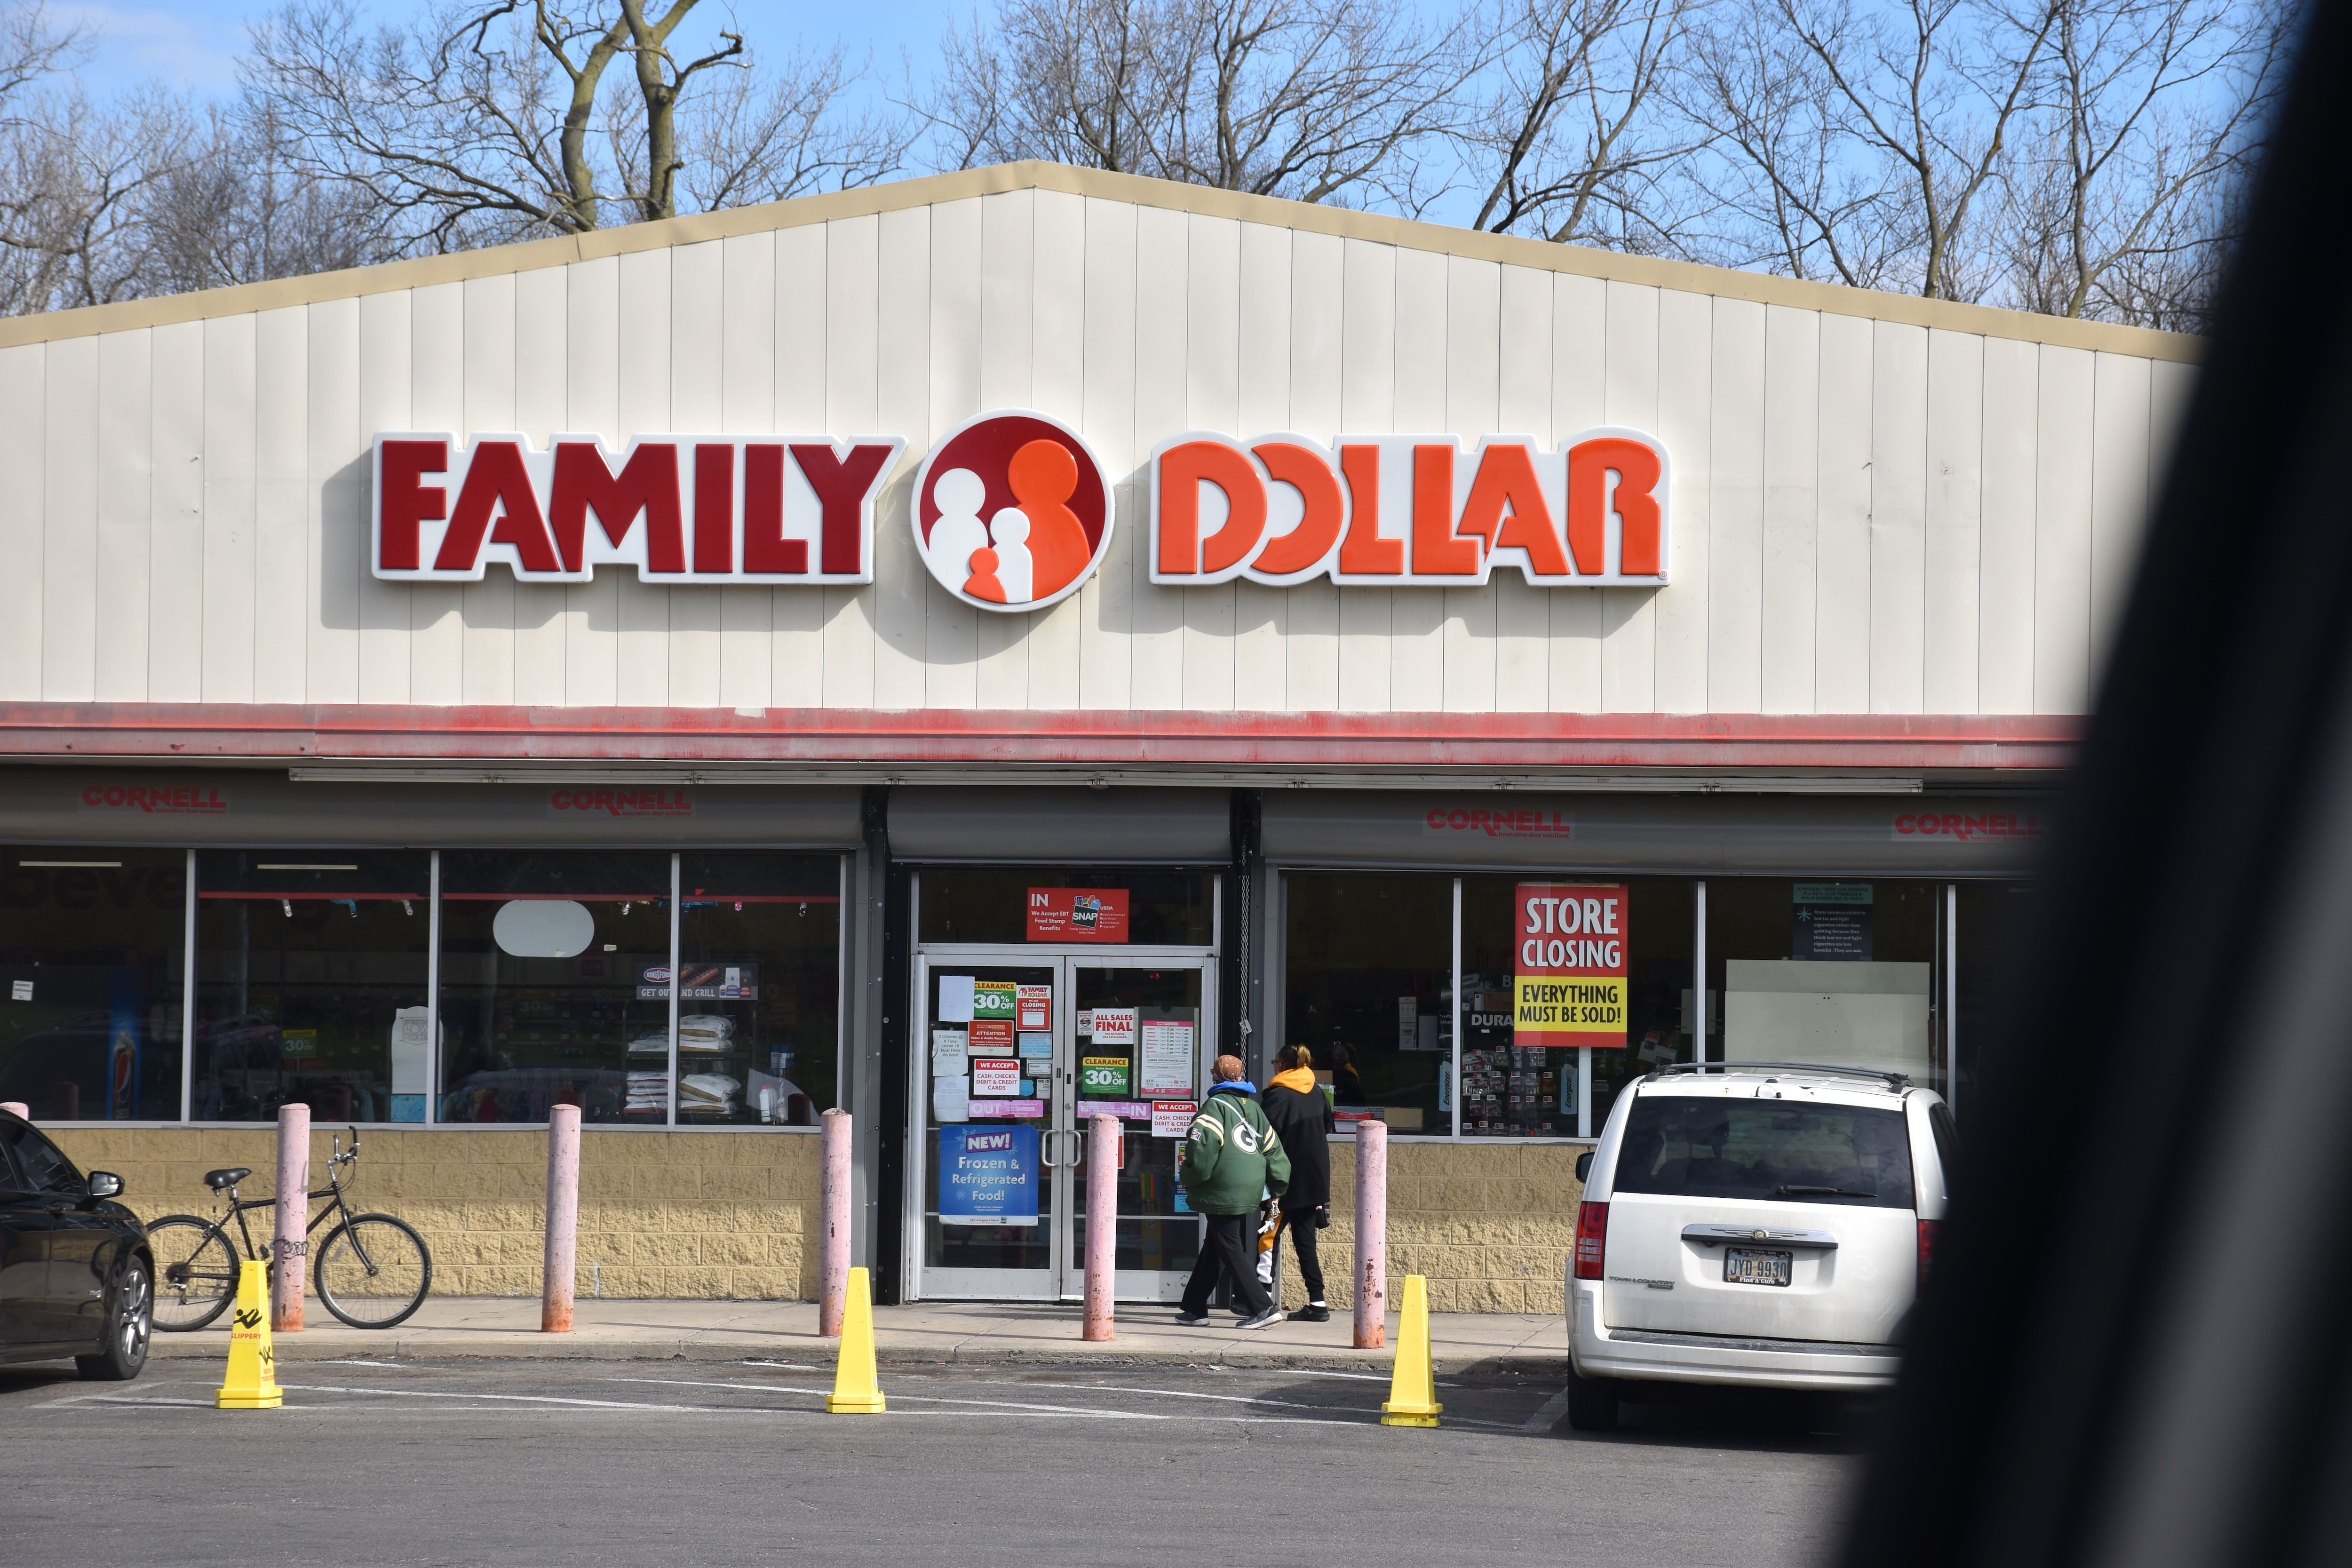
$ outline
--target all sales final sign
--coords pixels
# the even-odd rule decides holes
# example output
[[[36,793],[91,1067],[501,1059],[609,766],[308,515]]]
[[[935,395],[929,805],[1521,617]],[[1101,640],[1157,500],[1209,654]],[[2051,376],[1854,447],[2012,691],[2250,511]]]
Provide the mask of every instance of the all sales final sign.
[[[1540,587],[1658,586],[1668,581],[1670,467],[1664,447],[1640,431],[1601,427],[1545,450],[1528,436],[1485,436],[1466,449],[1454,436],[1342,436],[1328,443],[1291,433],[1244,439],[1191,431],[1160,444],[1137,479],[1149,501],[1148,573],[1154,584],[1193,587],[1242,578],[1279,586],[1324,577],[1344,586],[1456,587],[1482,585],[1501,567]],[[638,436],[615,452],[594,436],[559,435],[542,450],[521,435],[388,431],[376,437],[373,464],[372,569],[380,579],[475,582],[496,562],[525,581],[586,582],[602,564],[632,565],[646,583],[833,584],[873,582],[876,508],[907,444],[897,437]],[[982,610],[1020,612],[1048,606],[1081,588],[1108,554],[1117,522],[1118,483],[1076,429],[1034,410],[998,410],[963,423],[929,447],[915,476],[906,515],[925,568],[953,596]]]

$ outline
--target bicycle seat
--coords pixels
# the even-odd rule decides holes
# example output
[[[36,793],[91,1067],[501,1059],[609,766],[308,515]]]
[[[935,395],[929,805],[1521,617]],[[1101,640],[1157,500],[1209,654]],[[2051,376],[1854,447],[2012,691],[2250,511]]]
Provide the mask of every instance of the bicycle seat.
[[[226,1189],[240,1183],[251,1174],[250,1168],[236,1167],[214,1170],[206,1173],[204,1179],[206,1185],[215,1191]]]

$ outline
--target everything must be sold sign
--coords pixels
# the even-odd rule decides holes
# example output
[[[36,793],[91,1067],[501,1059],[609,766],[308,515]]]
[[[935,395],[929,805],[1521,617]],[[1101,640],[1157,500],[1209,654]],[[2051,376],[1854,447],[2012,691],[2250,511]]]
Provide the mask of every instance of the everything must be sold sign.
[[[1627,1043],[1628,890],[1624,886],[1522,885],[1515,892],[1517,951],[1514,1044],[1520,1047],[1580,1047],[1623,1048]]]

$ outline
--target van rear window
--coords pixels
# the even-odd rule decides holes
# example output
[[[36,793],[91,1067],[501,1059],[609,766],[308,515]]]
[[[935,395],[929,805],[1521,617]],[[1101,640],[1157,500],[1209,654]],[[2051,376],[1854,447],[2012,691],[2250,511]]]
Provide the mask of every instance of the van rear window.
[[[1632,1109],[1613,1182],[1615,1191],[1698,1197],[1840,1204],[1853,1206],[1915,1207],[1913,1179],[1905,1115],[1899,1110],[1767,1100],[1641,1095]]]

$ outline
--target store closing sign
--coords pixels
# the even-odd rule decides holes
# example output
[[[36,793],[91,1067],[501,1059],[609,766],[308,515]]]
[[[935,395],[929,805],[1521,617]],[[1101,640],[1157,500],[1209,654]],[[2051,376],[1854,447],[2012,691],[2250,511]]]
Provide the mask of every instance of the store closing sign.
[[[1516,978],[1514,1044],[1519,1047],[1581,1047],[1623,1048],[1627,1044],[1629,902],[1625,886],[1545,885],[1520,884],[1515,893]]]

